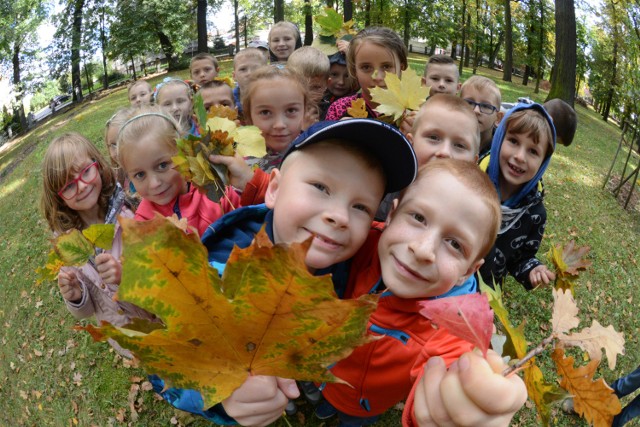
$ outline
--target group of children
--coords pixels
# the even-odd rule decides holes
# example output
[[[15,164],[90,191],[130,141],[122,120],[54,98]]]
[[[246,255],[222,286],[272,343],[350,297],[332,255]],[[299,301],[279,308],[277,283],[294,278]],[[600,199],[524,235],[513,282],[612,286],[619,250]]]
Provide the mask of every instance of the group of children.
[[[259,48],[246,48],[234,57],[235,88],[216,78],[219,68],[214,56],[199,53],[191,62],[193,85],[178,79],[165,79],[153,92],[147,82],[137,82],[128,89],[131,108],[118,111],[106,124],[105,140],[112,162],[110,166],[92,143],[76,133],[63,135],[50,143],[43,165],[43,211],[54,234],[99,223],[114,223],[118,214],[146,221],[157,213],[186,219],[208,249],[210,263],[221,275],[232,247],[246,247],[263,225],[274,243],[298,242],[314,236],[304,262],[313,274],[330,274],[339,298],[354,298],[366,293],[380,294],[379,306],[369,320],[368,333],[378,337],[330,368],[350,385],[299,383],[307,397],[321,392],[322,400],[315,411],[320,418],[338,414],[342,426],[369,425],[399,401],[406,400],[403,425],[507,425],[526,398],[526,390],[519,376],[503,377],[504,362],[492,351],[486,360],[472,352],[472,345],[441,329],[432,328],[429,320],[418,314],[419,301],[477,292],[477,274],[490,284],[500,284],[509,272],[528,289],[549,282],[554,275],[535,257],[545,226],[542,179],[556,145],[554,121],[540,104],[518,105],[502,118],[500,92],[493,81],[474,75],[461,86],[454,62],[444,56],[431,57],[422,79],[432,92],[418,112],[408,115],[398,130],[377,120],[369,89],[384,86],[385,73],[401,74],[408,66],[406,49],[400,37],[390,29],[372,26],[359,32],[342,52],[328,57],[311,48],[301,48],[300,34],[292,23],[282,22],[273,26],[268,40],[272,66]],[[175,170],[171,158],[177,154],[176,139],[200,132],[192,111],[194,85],[207,106],[222,105],[237,108],[243,123],[258,126],[265,140],[267,155],[260,159],[243,159],[238,156],[211,156],[210,161],[228,166],[231,182],[221,203],[211,202]],[[270,377],[250,377],[231,396],[212,408],[204,408],[198,391],[167,388],[161,378],[153,377],[154,387],[170,404],[221,424],[265,425],[280,417],[289,400],[300,396],[294,380]],[[116,233],[113,250],[99,254],[81,269],[64,268],[57,277],[61,293],[70,311],[78,318],[92,316],[122,326],[137,316],[154,319],[153,315],[127,303],[112,301],[121,279],[120,234]],[[370,118],[343,120],[353,99],[363,98]],[[118,349],[127,358],[127,349]]]

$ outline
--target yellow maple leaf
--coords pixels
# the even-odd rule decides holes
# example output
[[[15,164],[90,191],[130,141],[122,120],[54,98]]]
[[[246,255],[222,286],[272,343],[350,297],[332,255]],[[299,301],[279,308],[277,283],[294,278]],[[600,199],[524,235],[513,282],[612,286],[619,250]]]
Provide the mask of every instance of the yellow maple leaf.
[[[594,426],[610,426],[615,415],[621,412],[620,401],[603,379],[593,380],[594,373],[600,361],[592,360],[586,365],[574,368],[574,357],[565,357],[563,348],[555,348],[552,356],[560,377],[560,386],[570,392],[573,396],[574,408],[576,412]]]
[[[395,123],[402,118],[406,110],[418,110],[421,104],[425,102],[429,89],[421,85],[421,79],[411,67],[403,72],[401,79],[393,73],[386,73],[385,78],[385,82],[386,88],[375,87],[370,90],[372,101],[380,105],[374,109],[382,115],[392,116]]]
[[[368,118],[368,113],[366,108],[366,104],[363,98],[357,98],[352,101],[351,106],[347,108],[347,112],[351,117],[356,118]]]

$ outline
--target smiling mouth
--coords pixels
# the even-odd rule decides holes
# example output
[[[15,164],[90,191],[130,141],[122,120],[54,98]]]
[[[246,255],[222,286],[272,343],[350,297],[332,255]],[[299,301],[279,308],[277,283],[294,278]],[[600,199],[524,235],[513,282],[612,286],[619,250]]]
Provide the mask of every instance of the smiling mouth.
[[[395,262],[397,269],[405,276],[407,276],[416,280],[425,281],[429,281],[429,279],[423,276],[414,270],[412,269],[392,255],[392,257]]]
[[[314,236],[314,241],[320,244],[323,248],[338,249],[344,245],[340,243],[323,235],[313,232],[307,229],[304,230]]]
[[[511,171],[512,170],[514,173],[519,174],[524,174],[525,172],[526,171],[510,163],[508,165]]]

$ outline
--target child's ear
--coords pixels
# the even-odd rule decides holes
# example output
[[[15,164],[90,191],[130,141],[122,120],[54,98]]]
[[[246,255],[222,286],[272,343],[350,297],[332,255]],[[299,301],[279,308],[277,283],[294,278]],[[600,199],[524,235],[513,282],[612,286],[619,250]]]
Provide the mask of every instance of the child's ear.
[[[456,95],[459,94],[461,87],[462,83],[460,82],[458,82],[456,89]]]
[[[478,270],[484,263],[484,259],[479,259],[479,260],[472,264],[467,271],[464,276],[462,276],[456,284],[457,285],[461,285],[473,274],[478,271]]]
[[[425,76],[424,76],[422,77],[421,78],[421,85],[423,86],[427,86],[427,81]]]
[[[389,225],[393,216],[394,216],[397,209],[399,202],[399,198],[398,200],[397,198],[393,200],[391,209],[390,210],[385,221],[385,227]]]
[[[407,133],[406,136],[407,140],[411,143],[412,147],[414,145],[413,136],[411,132]]]
[[[500,123],[504,115],[504,112],[498,110],[496,119],[495,124],[496,128]]]
[[[269,209],[273,209],[276,201],[279,187],[279,183],[281,176],[281,172],[277,169],[273,169],[270,174],[269,179],[269,183],[266,191],[265,198],[265,204]]]

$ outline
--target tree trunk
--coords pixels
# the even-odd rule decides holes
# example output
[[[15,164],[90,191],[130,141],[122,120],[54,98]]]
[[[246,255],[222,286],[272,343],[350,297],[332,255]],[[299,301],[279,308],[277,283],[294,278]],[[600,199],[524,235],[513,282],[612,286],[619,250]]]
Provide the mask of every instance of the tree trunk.
[[[168,71],[174,71],[178,69],[178,62],[177,55],[174,54],[174,48],[171,41],[167,35],[160,29],[160,25],[157,21],[155,22],[156,28],[156,33],[159,39],[161,47],[166,58],[168,62]]]
[[[403,23],[403,39],[405,46],[409,47],[410,31],[410,21],[411,5],[409,0],[404,0]]]
[[[613,48],[612,69],[612,75],[609,86],[609,89],[603,112],[603,118],[606,122],[608,120],[613,99],[615,92],[617,72],[617,57],[618,45],[617,40],[618,39],[614,38]]]
[[[462,24],[462,29],[461,38],[462,36],[461,46],[459,68],[459,73],[462,77],[464,63],[465,51],[467,50],[466,43],[466,33],[467,33],[465,21],[466,9],[467,4],[466,0],[462,0],[462,5],[460,17],[460,21],[463,25]]]
[[[539,43],[538,62],[536,80],[536,85],[533,93],[539,93],[539,88],[540,82],[543,78],[544,62],[544,6],[544,0],[539,0],[540,21],[539,36]]]
[[[553,72],[551,79],[552,85],[547,100],[558,98],[563,100],[573,107],[575,95],[576,61],[576,25],[574,0],[555,0],[555,6],[556,28],[556,49]]]
[[[457,58],[457,40],[454,38],[451,42],[452,47],[451,49],[451,53],[450,57],[455,61]]]
[[[238,14],[239,10],[239,7],[238,0],[234,0],[233,2],[234,8],[234,13],[235,35],[235,53],[239,52],[240,48],[240,37],[239,18]]]
[[[464,62],[464,66],[468,68],[470,63],[470,53],[471,49],[470,45],[470,41],[468,38],[465,48]],[[470,32],[471,21],[471,17],[470,13],[467,13],[467,22],[465,27],[465,31],[470,38],[469,30]]]
[[[13,110],[17,112],[22,131],[27,131],[27,122],[24,111],[23,99],[24,95],[23,86],[21,82],[20,55],[21,48],[19,42],[14,42],[12,59],[13,71],[13,83],[16,90],[16,108]]]
[[[304,4],[305,20],[305,31],[304,46],[310,46],[313,41],[313,18],[312,14],[313,12],[311,2],[310,0],[305,0]]]
[[[502,32],[498,34],[496,44],[494,48],[490,51],[489,60],[489,68],[493,69],[495,66],[495,61],[498,54],[501,46],[504,39],[504,33]]]
[[[503,66],[503,81],[510,82],[512,81],[513,53],[512,27],[511,16],[510,0],[504,0],[505,14],[505,60]]]
[[[85,76],[89,93],[90,95],[92,92],[92,84],[90,80],[89,71],[85,62],[84,66]]]
[[[369,27],[371,24],[371,0],[365,0],[365,27]]]
[[[135,65],[134,59],[131,55],[130,57],[131,65],[133,73],[133,79],[134,81],[137,80],[136,70]]]
[[[108,73],[106,56],[107,48],[107,43],[105,27],[105,11],[103,6],[100,12],[100,38],[102,54],[103,74],[104,72],[103,79],[103,88],[104,90],[108,89]]]
[[[346,22],[352,19],[353,19],[353,1],[351,0],[344,0],[343,3],[343,12],[344,22]]]
[[[284,20],[284,0],[274,0],[274,23],[276,23]]]
[[[208,52],[207,21],[206,23],[207,5],[207,0],[197,0],[197,25],[198,47],[197,45],[198,52]]]
[[[482,30],[480,26],[481,22],[480,7],[479,0],[476,0],[476,27],[475,34],[476,32],[475,43],[474,60],[472,73],[475,75],[478,67],[481,62],[481,51],[480,47],[481,43],[481,38]]]
[[[80,55],[82,32],[82,21],[83,9],[85,0],[75,0],[73,12],[71,46],[71,71],[73,94],[73,102],[81,102],[83,98],[81,84]]]

